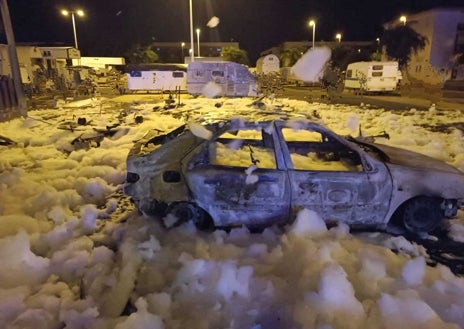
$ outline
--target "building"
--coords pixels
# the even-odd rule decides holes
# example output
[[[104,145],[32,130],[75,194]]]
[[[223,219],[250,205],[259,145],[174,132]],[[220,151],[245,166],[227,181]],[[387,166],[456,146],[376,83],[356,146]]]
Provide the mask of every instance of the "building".
[[[190,60],[190,42],[154,42],[153,47],[154,51],[158,54],[159,58],[159,62],[166,63],[188,63]],[[215,58],[220,57],[223,48],[228,47],[232,47],[239,48],[239,42],[200,42],[200,57],[211,57]],[[198,57],[198,49],[197,44],[194,44],[194,55]]]
[[[80,51],[72,47],[39,46],[23,44],[16,44],[16,48],[21,78],[21,82],[29,89],[39,92],[45,89],[48,82],[53,84],[56,88],[61,87],[65,88],[65,84],[70,84],[74,77],[74,73],[70,72],[69,68],[72,64],[72,59],[80,59]],[[11,76],[11,68],[9,56],[7,50],[7,45],[0,45],[0,76]]]
[[[281,59],[280,67],[285,67],[290,65],[286,59],[281,56],[282,53],[288,50],[293,50],[298,52],[302,55],[310,48],[312,47],[312,41],[286,41],[277,46],[273,47],[262,52],[260,54],[261,57],[271,54],[275,55]],[[370,58],[372,52],[375,47],[376,43],[373,41],[345,41],[341,42],[335,41],[315,41],[315,47],[321,47],[325,46],[331,49],[340,48],[348,48],[355,49],[358,53],[363,55],[367,58]]]
[[[125,65],[125,57],[81,57],[77,59],[72,59],[72,66],[87,66],[92,68],[96,71],[104,71],[112,69],[116,66]]]
[[[407,68],[407,76],[431,84],[437,84],[445,82],[447,80],[464,80],[464,7],[459,8],[437,8],[406,16],[406,21],[394,20],[383,25],[386,30],[405,23],[422,36],[426,37],[428,41],[424,49],[420,50],[417,54],[413,54]]]

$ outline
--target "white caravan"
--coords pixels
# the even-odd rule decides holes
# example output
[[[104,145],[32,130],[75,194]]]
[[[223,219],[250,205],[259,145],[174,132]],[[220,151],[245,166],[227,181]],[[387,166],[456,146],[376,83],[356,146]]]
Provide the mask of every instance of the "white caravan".
[[[142,64],[138,65],[130,65],[126,67],[127,87],[128,91],[171,91],[180,90],[184,91],[187,90],[187,78],[186,65],[182,64]]]
[[[279,59],[276,55],[272,54],[268,54],[268,55],[261,57],[257,60],[256,67],[256,71],[259,73],[267,74],[272,73],[279,73],[280,67],[280,63]]]
[[[401,79],[401,72],[398,67],[398,62],[394,61],[373,61],[369,62],[357,62],[349,64],[346,71],[344,85],[345,89],[366,92],[376,92],[374,91],[390,92],[396,90]]]

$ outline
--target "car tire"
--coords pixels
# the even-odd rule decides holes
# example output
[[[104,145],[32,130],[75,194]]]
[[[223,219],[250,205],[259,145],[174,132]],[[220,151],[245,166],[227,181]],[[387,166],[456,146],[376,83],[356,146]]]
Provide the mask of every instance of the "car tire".
[[[189,221],[192,221],[199,230],[207,230],[213,228],[213,223],[208,213],[193,203],[185,202],[177,202],[170,205],[165,213],[170,213],[175,216],[179,220],[173,225],[176,226]]]
[[[442,212],[440,206],[440,199],[428,197],[419,197],[409,201],[404,207],[403,212],[403,224],[408,231],[412,233],[427,233],[433,231],[440,224],[442,217]]]
[[[151,218],[156,217],[163,214],[164,210],[166,209],[166,205],[156,201],[157,200],[147,201],[141,201],[133,200],[134,203],[138,211],[143,214],[143,216]]]

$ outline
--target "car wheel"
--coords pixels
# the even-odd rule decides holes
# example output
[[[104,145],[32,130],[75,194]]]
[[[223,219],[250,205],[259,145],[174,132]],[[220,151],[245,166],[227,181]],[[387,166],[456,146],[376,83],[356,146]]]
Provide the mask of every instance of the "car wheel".
[[[166,209],[166,205],[156,201],[157,200],[147,201],[143,201],[133,200],[134,204],[138,210],[140,212],[146,217],[155,217],[163,214],[165,209]]]
[[[170,205],[165,213],[170,213],[175,216],[179,220],[173,225],[177,226],[185,222],[192,221],[198,229],[203,230],[211,229],[213,227],[213,223],[210,217],[207,212],[200,208],[196,205],[192,203],[184,202],[178,202]]]
[[[428,197],[419,197],[409,201],[405,206],[403,212],[403,222],[406,229],[412,233],[426,233],[431,231],[439,225],[442,218],[442,214],[440,206],[440,199]]]

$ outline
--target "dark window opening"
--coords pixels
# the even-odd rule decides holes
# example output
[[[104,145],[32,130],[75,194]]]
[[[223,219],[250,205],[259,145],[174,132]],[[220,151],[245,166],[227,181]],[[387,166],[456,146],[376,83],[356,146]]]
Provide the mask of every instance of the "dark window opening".
[[[224,77],[224,71],[212,71],[211,75],[213,76],[211,77]]]

